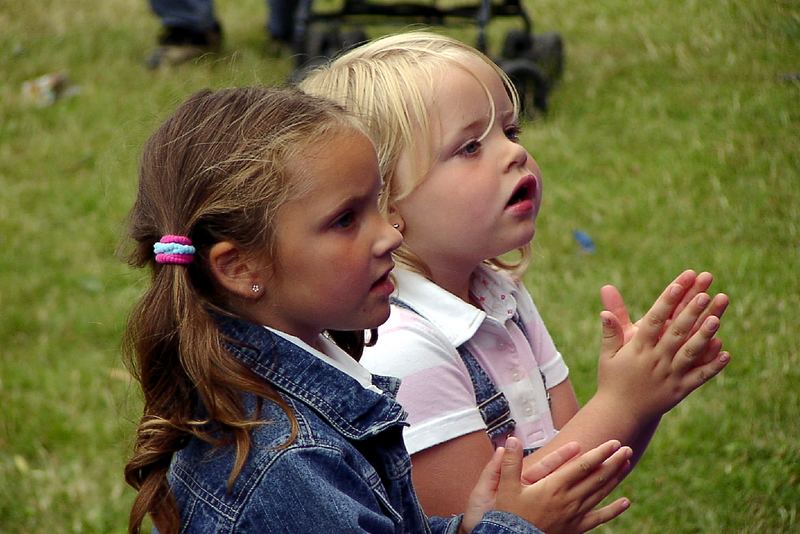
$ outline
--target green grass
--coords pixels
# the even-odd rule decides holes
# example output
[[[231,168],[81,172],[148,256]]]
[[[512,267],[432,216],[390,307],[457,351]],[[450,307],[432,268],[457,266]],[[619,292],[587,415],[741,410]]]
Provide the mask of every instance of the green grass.
[[[568,361],[579,397],[585,401],[593,392],[599,340],[597,288],[610,281],[621,288],[635,317],[641,315],[669,280],[687,266],[716,274],[715,289],[732,297],[720,336],[734,357],[728,369],[666,416],[646,456],[618,492],[633,498],[633,509],[605,528],[606,532],[783,532],[797,529],[800,498],[800,345],[798,333],[800,234],[800,10],[794,2],[722,1],[565,3],[544,0],[530,3],[538,31],[561,31],[567,44],[565,79],[553,94],[550,114],[527,125],[523,139],[545,172],[546,195],[527,281],[558,345]],[[0,245],[0,491],[0,532],[123,532],[133,494],[121,477],[140,407],[137,389],[129,383],[120,361],[119,342],[125,317],[144,281],[114,256],[135,188],[138,152],[147,135],[178,102],[199,88],[282,82],[292,66],[288,58],[275,59],[264,53],[263,2],[255,0],[217,3],[227,38],[224,54],[162,73],[144,70],[142,60],[154,41],[159,25],[141,0],[110,0],[95,3],[42,1],[0,3]],[[31,106],[20,97],[22,82],[52,71],[66,71],[80,93],[44,109]],[[598,246],[595,255],[581,255],[570,234],[574,228],[589,232]]]

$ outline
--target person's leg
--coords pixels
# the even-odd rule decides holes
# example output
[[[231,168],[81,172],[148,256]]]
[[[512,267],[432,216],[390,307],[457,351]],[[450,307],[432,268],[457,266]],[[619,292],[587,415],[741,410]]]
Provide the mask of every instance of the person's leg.
[[[149,0],[152,11],[160,18],[163,27],[177,27],[202,33],[212,30],[218,25],[216,19],[212,0]]]
[[[162,30],[158,38],[158,46],[147,59],[146,63],[149,68],[156,68],[165,64],[179,64],[211,52],[219,50],[222,38],[221,26],[216,19],[212,0],[149,0],[151,8],[160,19],[162,24]]]
[[[297,6],[297,0],[267,0],[269,16],[267,26],[267,30],[272,38],[279,41],[290,42],[292,37],[292,33],[294,28],[294,13]]]

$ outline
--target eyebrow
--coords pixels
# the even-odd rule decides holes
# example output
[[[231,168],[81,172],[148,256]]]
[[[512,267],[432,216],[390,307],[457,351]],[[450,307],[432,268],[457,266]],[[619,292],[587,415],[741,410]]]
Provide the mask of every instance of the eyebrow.
[[[372,189],[362,194],[350,195],[342,199],[329,209],[327,210],[324,219],[330,221],[334,219],[346,209],[355,206],[363,205],[371,201],[371,197],[373,196],[374,189]],[[383,180],[381,179],[376,181],[378,194],[383,187]]]
[[[482,132],[486,130],[487,119],[483,118],[479,118],[467,124],[459,129],[459,134],[472,131],[478,129]],[[494,122],[502,122],[516,116],[516,113],[513,108],[506,109],[500,113],[497,112],[497,107],[495,113]]]

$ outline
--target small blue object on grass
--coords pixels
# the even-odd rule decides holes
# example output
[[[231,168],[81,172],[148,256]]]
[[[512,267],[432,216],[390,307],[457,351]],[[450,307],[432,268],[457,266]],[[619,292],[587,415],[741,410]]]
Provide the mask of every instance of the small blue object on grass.
[[[574,230],[573,235],[575,239],[579,245],[582,252],[589,254],[594,253],[596,249],[594,243],[592,239],[586,232],[579,230]]]

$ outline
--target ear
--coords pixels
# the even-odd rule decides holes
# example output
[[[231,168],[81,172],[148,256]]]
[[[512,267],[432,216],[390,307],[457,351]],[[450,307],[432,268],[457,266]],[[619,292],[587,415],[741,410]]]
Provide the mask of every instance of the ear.
[[[251,257],[247,255],[231,242],[223,241],[212,246],[209,253],[209,262],[212,274],[217,282],[228,291],[244,299],[257,299],[262,296],[267,274],[263,265],[258,265]]]
[[[395,204],[393,203],[389,205],[388,212],[387,221],[396,229],[402,234],[404,229],[404,221],[397,208]]]

